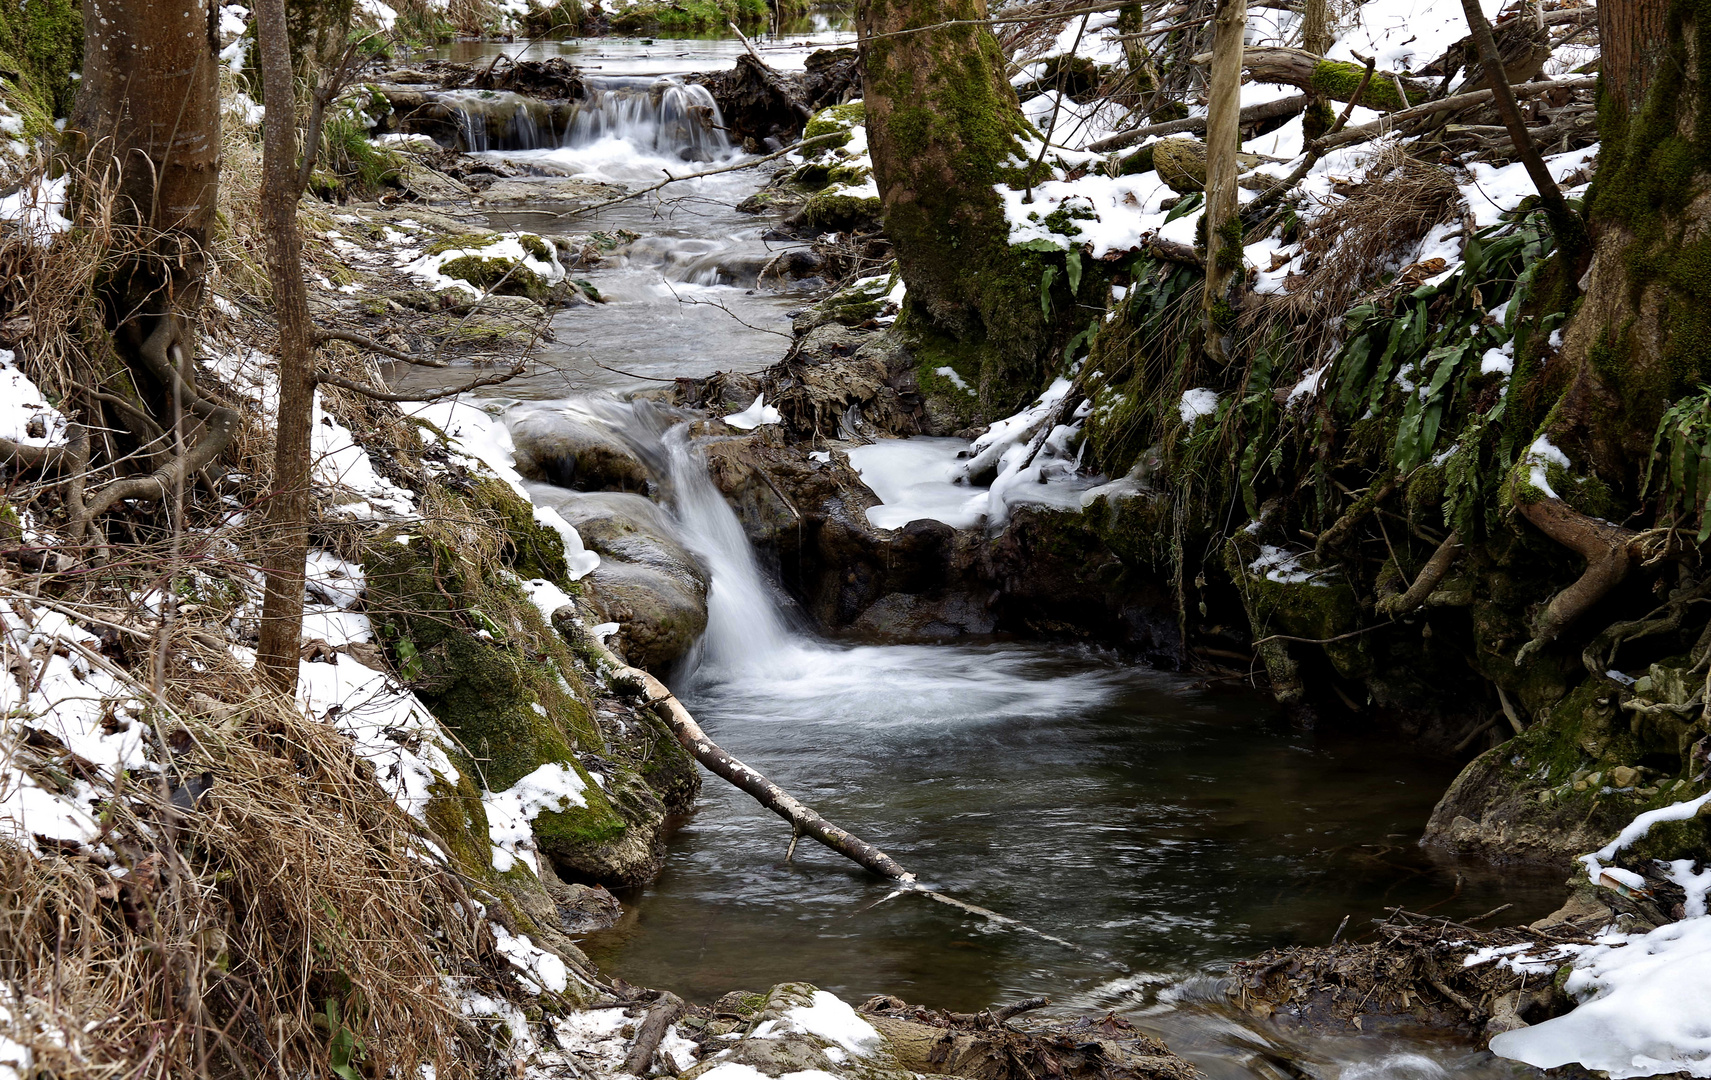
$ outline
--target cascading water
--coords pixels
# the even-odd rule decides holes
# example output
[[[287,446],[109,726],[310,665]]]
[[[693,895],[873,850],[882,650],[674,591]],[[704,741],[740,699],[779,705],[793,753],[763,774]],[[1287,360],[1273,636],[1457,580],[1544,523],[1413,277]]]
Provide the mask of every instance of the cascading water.
[[[508,92],[455,92],[438,99],[455,114],[461,145],[471,153],[528,151],[586,147],[607,139],[627,143],[640,153],[684,161],[711,161],[732,151],[717,103],[705,87],[668,77],[653,79],[619,78],[589,78],[584,82],[587,98],[567,104],[545,102]]]
[[[888,991],[928,1005],[968,1010],[1039,993],[1087,1010],[1115,1009],[1185,1052],[1214,1080],[1292,1075],[1508,1077],[1484,1053],[1369,1035],[1301,1045],[1190,992],[1202,971],[1280,943],[1327,940],[1345,914],[1360,920],[1393,903],[1469,914],[1507,902],[1541,915],[1560,900],[1560,884],[1433,861],[1412,842],[1454,768],[1399,755],[1382,738],[1293,730],[1259,700],[1078,648],[997,642],[937,646],[853,645],[812,637],[768,577],[679,415],[650,404],[603,399],[593,410],[645,458],[689,547],[712,571],[709,624],[698,653],[670,681],[709,734],[826,816],[859,832],[952,892],[1122,958],[1143,974],[1129,978],[901,898],[828,853],[803,845],[787,865],[780,823],[735,789],[709,781],[695,815],[674,835],[667,873],[627,902],[640,920],[582,943],[607,972],[700,998],[804,978],[851,999]],[[655,380],[758,367],[777,354],[777,340],[747,324],[784,328],[788,299],[747,290],[754,274],[730,270],[775,253],[755,218],[731,210],[766,182],[757,169],[683,183],[689,201],[625,204],[603,212],[599,228],[643,234],[590,274],[609,303],[561,316],[578,350],[542,355],[555,379],[527,396],[542,398],[649,386],[613,368]],[[671,96],[654,76],[590,80],[589,99],[535,124],[543,147],[517,156],[545,173],[635,186],[650,184],[689,153],[723,154],[722,132],[668,134],[684,118],[718,123],[694,87]],[[489,217],[497,228],[541,229],[539,216]],[[728,305],[746,324],[713,307],[680,303],[687,295]]]
[[[674,79],[588,78],[585,83],[589,98],[572,106],[570,122],[560,145],[568,147],[584,146],[609,138],[626,141],[643,151],[703,162],[728,154],[731,148],[717,103],[706,87]]]

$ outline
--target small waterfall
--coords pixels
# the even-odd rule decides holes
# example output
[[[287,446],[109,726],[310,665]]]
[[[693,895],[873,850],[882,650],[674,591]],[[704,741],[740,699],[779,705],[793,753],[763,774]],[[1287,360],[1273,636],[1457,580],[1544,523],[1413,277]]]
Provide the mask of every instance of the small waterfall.
[[[664,496],[682,530],[679,539],[703,561],[711,576],[708,626],[695,650],[687,657],[682,670],[698,682],[740,671],[787,670],[794,666],[790,659],[820,648],[792,625],[757,562],[753,548],[735,513],[711,479],[705,457],[693,443],[684,415],[644,400],[623,403],[607,396],[580,399],[576,407],[623,439],[665,484]]]
[[[571,116],[562,144],[567,147],[585,146],[605,138],[622,139],[644,151],[696,161],[710,160],[728,152],[731,148],[716,101],[705,87],[673,79],[587,79],[588,99],[572,106]]]
[[[468,152],[541,150],[587,146],[606,138],[628,142],[641,153],[692,161],[709,161],[729,153],[731,147],[716,100],[705,87],[669,78],[587,78],[585,100],[568,103],[549,103],[510,92],[456,91],[435,97],[435,108],[455,122],[461,146]]]
[[[690,442],[688,425],[682,424],[667,433],[664,441],[677,514],[692,548],[707,563],[711,576],[708,624],[698,649],[699,666],[719,672],[758,667],[807,644],[789,625],[756,561],[754,551],[737,517],[709,476],[706,461]]]
[[[564,125],[555,114],[565,112],[566,106],[555,105],[510,92],[460,92],[445,94],[440,103],[455,119],[461,148],[470,153],[494,151],[548,149],[558,145],[558,130]]]

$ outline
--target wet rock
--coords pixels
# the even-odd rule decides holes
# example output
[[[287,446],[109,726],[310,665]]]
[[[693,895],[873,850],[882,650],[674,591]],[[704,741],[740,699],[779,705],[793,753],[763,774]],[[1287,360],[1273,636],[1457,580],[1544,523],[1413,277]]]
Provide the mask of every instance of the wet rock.
[[[706,627],[709,575],[698,559],[678,541],[676,529],[659,507],[642,496],[617,492],[581,494],[534,484],[530,491],[537,504],[551,506],[576,527],[586,546],[604,556],[601,565],[584,579],[586,601],[599,619],[619,624],[616,647],[629,661],[650,670],[662,671],[692,648]]]
[[[686,584],[680,576],[640,564],[603,559],[601,565],[584,579],[588,604],[601,619],[619,624],[616,644],[620,653],[633,664],[654,671],[662,671],[692,648],[707,625],[706,592]]]
[[[595,419],[566,410],[543,409],[507,419],[515,446],[515,466],[524,477],[582,491],[613,490],[641,492],[650,489],[651,479],[647,468],[627,443]]]
[[[594,181],[557,177],[531,178],[498,179],[481,191],[480,200],[483,204],[494,206],[544,202],[579,204],[589,203],[615,197],[623,193],[622,188]]]
[[[995,620],[985,604],[968,594],[956,593],[939,597],[900,593],[893,593],[882,597],[866,608],[850,627],[852,632],[890,643],[934,642],[951,640],[965,636],[991,634],[996,628]]]
[[[548,891],[556,906],[558,922],[566,934],[582,935],[615,925],[623,915],[622,906],[616,898],[602,886],[558,883],[555,887],[549,886]]]

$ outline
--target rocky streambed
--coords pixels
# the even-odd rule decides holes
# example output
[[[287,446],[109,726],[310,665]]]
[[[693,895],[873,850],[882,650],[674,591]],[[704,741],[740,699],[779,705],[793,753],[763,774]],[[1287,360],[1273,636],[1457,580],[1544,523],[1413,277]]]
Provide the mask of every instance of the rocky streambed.
[[[674,202],[629,202],[584,215],[665,169],[740,162],[827,102],[808,74],[780,89],[759,72],[593,83],[566,64],[392,72],[382,83],[386,126],[442,145],[397,140],[400,185],[377,202],[329,208],[317,244],[327,274],[317,302],[399,348],[443,354],[461,374],[527,355],[533,370],[485,393],[537,514],[552,510],[597,557],[558,624],[572,643],[590,634],[670,682],[715,737],[826,813],[924,868],[941,888],[1029,921],[1094,952],[1062,950],[887,892],[821,851],[786,853],[788,831],[728,790],[697,792],[689,765],[621,693],[593,703],[613,759],[581,762],[600,778],[613,821],[536,840],[551,884],[535,921],[562,926],[545,943],[627,979],[712,1003],[674,1030],[767,1075],[847,1068],[848,1041],[801,1020],[820,1000],[809,986],[715,1001],[721,992],[807,978],[854,1001],[886,993],[962,1014],[914,1014],[893,999],[863,1006],[889,1057],[861,1067],[1000,1077],[1041,1051],[980,1009],[1043,993],[1063,1008],[1123,1014],[1076,1044],[1107,1075],[1189,1075],[1143,1035],[1162,1035],[1208,1074],[1417,1075],[1420,1059],[1463,1075],[1513,1071],[1465,1042],[1434,1043],[1422,1030],[1459,1028],[1466,1039],[1567,1006],[1506,985],[1444,981],[1486,930],[1452,924],[1512,903],[1503,919],[1543,919],[1541,934],[1577,933],[1623,906],[1602,892],[1561,913],[1563,858],[1594,833],[1538,844],[1604,775],[1568,778],[1560,799],[1516,803],[1518,782],[1490,755],[1432,812],[1456,775],[1461,715],[1387,658],[1356,649],[1328,661],[1385,689],[1349,722],[1278,707],[1246,685],[1284,670],[1252,650],[1260,625],[1323,638],[1337,614],[1298,603],[1308,579],[1267,571],[1262,541],[1231,540],[1230,580],[1199,583],[1200,611],[1183,611],[1159,554],[1173,537],[1172,507],[1152,488],[1145,459],[1125,478],[1079,470],[1072,384],[1012,418],[984,417],[958,377],[893,326],[900,289],[883,268],[883,238],[826,235],[795,212],[809,194],[758,171],[688,182]],[[1432,909],[1438,936],[1382,933],[1352,954],[1301,951],[1393,908]],[[1539,873],[1503,872],[1417,843],[1426,822],[1449,845],[1537,857]],[[1359,1034],[1363,1010],[1343,1007],[1355,990],[1382,991],[1387,1035]],[[442,669],[439,699],[495,692],[463,673]],[[1204,974],[1269,948],[1286,949],[1218,984]],[[1507,832],[1489,808],[1504,801],[1530,830]],[[821,295],[865,259],[878,275]],[[396,384],[424,389],[444,373],[397,371]],[[1631,800],[1607,800],[1600,821],[1631,817]],[[761,118],[720,124],[729,102]],[[520,712],[492,735],[529,728]],[[1095,1067],[1049,1052],[1068,1071]]]

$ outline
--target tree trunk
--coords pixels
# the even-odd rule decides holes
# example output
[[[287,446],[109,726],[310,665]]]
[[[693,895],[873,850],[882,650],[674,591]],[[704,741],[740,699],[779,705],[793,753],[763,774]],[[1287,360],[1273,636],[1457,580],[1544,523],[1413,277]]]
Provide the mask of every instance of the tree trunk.
[[[1214,18],[1214,49],[1209,79],[1207,129],[1207,177],[1204,215],[1206,274],[1202,305],[1207,353],[1220,363],[1226,358],[1225,334],[1234,321],[1232,286],[1239,288],[1242,281],[1243,250],[1237,188],[1242,60],[1246,19],[1246,0],[1218,0]]]
[[[108,0],[85,24],[83,77],[69,128],[84,157],[83,191],[91,196],[104,187],[116,192],[113,248],[117,264],[100,285],[107,327],[147,410],[163,428],[172,424],[170,393],[175,368],[192,377],[185,359],[194,355],[193,326],[201,301],[208,238],[217,203],[220,143],[216,9],[208,0],[190,0],[169,6],[147,0]],[[79,199],[81,214],[93,212],[92,204]]]
[[[1706,88],[1701,81],[1710,27],[1699,23],[1699,8],[1660,0],[1607,0],[1599,5],[1604,74],[1599,87],[1601,148],[1598,170],[1587,199],[1593,248],[1582,302],[1565,331],[1561,358],[1551,359],[1539,378],[1561,393],[1543,420],[1543,433],[1571,459],[1575,475],[1597,477],[1620,504],[1636,505],[1658,420],[1671,402],[1711,380],[1711,178],[1711,116],[1701,115]],[[1628,555],[1628,532],[1604,520],[1608,506],[1575,505],[1576,489],[1559,500],[1526,484],[1531,458],[1523,458],[1514,472],[1517,509],[1536,528],[1588,560],[1585,575],[1540,612],[1534,640],[1522,655],[1553,640],[1573,621],[1618,586],[1637,560]]]
[[[992,34],[984,26],[937,26],[948,21],[986,18],[985,0],[862,0],[857,9],[869,143],[888,236],[893,242],[908,295],[903,327],[926,339],[920,348],[968,362],[964,374],[978,373],[981,405],[996,416],[1022,405],[1038,391],[1054,346],[1060,344],[1059,322],[1073,311],[1072,299],[1053,304],[1039,296],[1053,255],[1011,248],[1002,200],[993,187],[1002,181],[1025,187],[1027,170],[1012,160],[1029,130],[1006,76],[1004,59]]]
[[[265,588],[257,663],[267,681],[282,693],[293,693],[298,675],[310,504],[310,426],[315,390],[312,348],[297,212],[300,189],[293,71],[284,0],[260,0],[256,7],[257,33],[264,92],[269,103],[264,121],[262,209],[279,334],[278,367],[280,388],[272,492],[267,506],[268,548],[264,555]]]
[[[1691,5],[1672,9],[1667,0],[1613,0],[1599,5],[1604,71],[1600,86],[1601,158],[1587,202],[1594,245],[1584,302],[1565,333],[1564,354],[1573,376],[1549,427],[1554,442],[1620,492],[1634,496],[1659,416],[1671,400],[1711,379],[1711,218],[1710,117],[1700,115],[1706,87],[1700,81],[1711,26],[1701,26]]]

